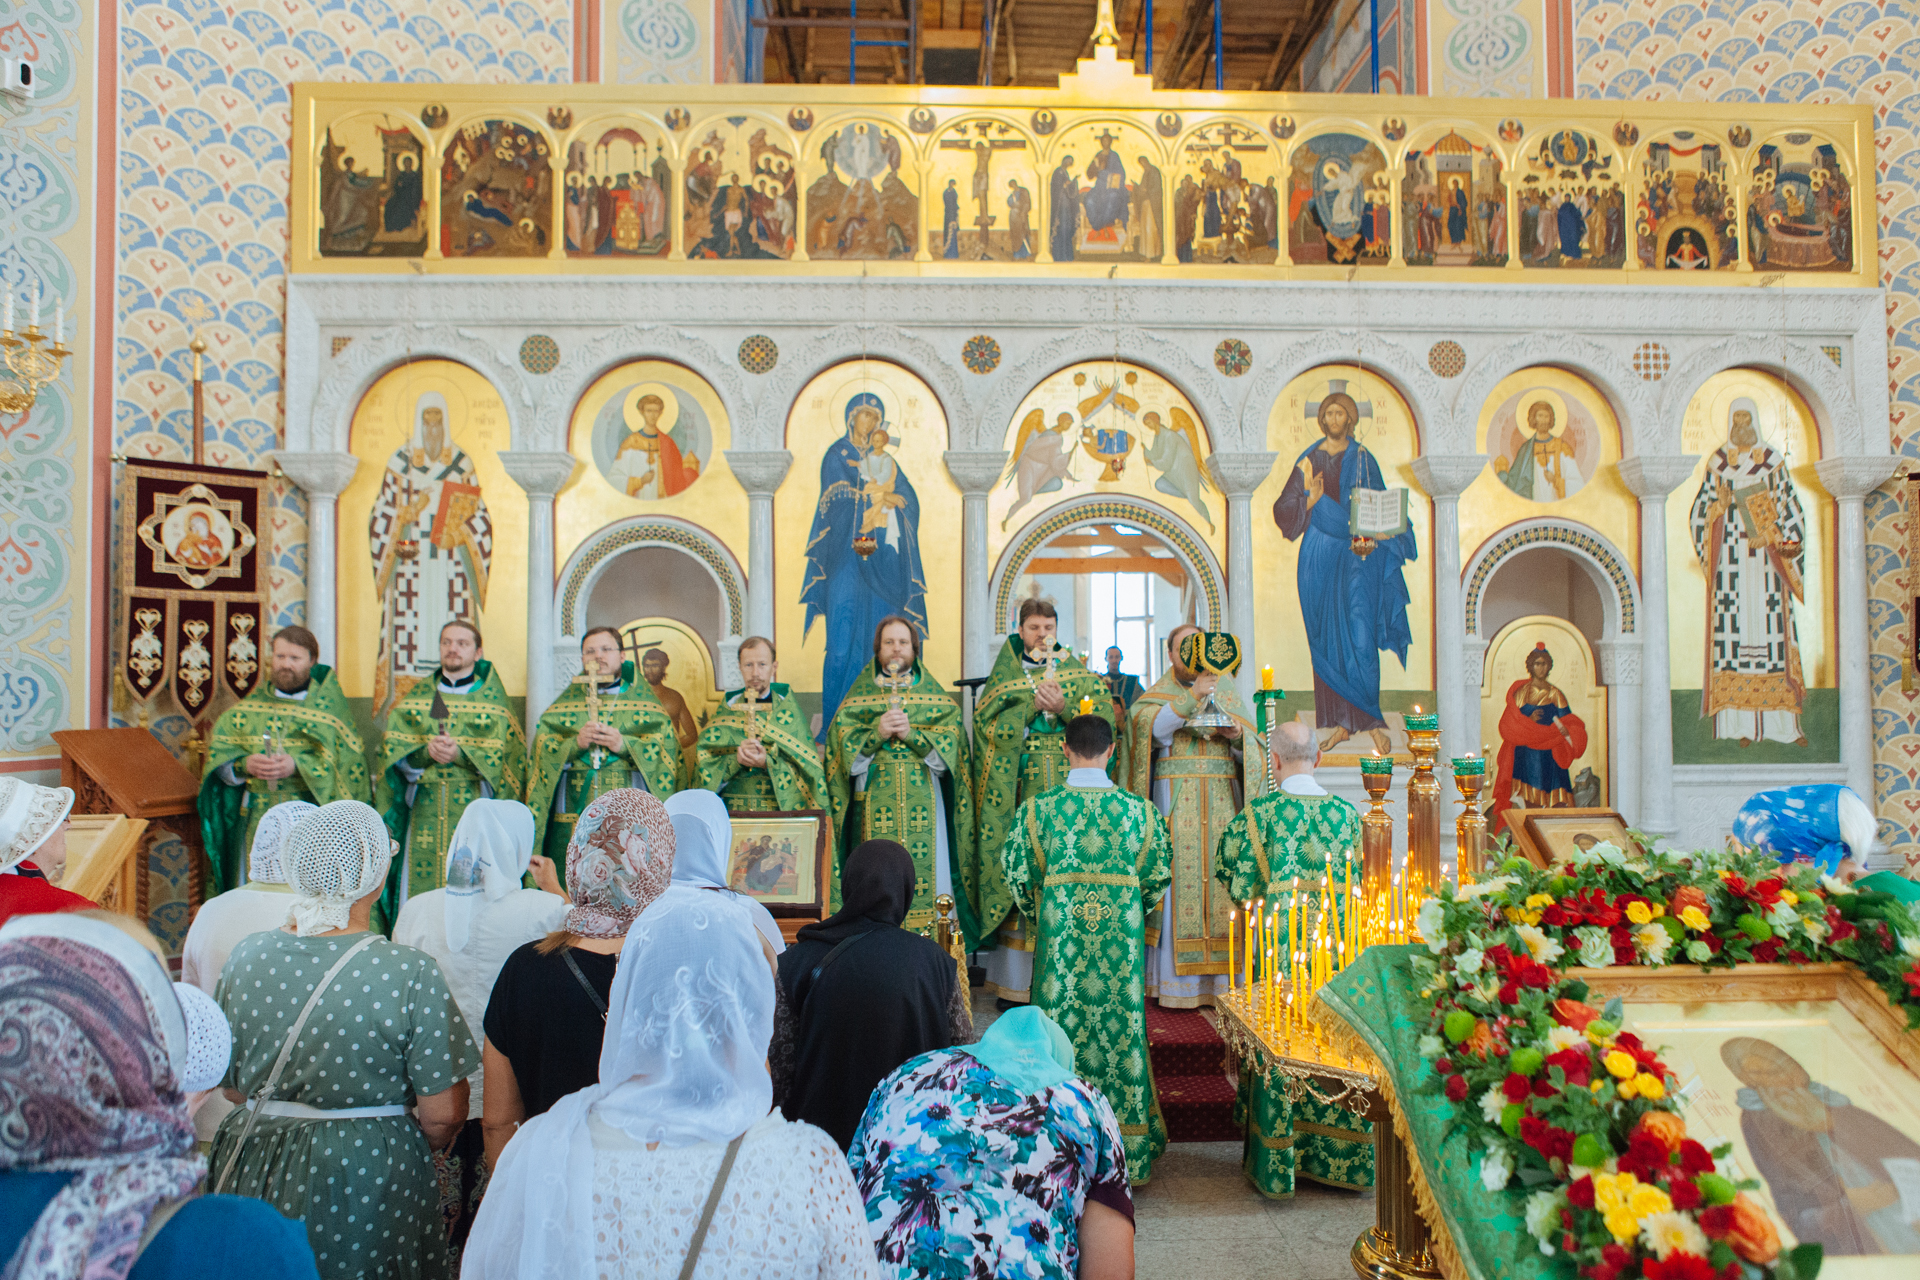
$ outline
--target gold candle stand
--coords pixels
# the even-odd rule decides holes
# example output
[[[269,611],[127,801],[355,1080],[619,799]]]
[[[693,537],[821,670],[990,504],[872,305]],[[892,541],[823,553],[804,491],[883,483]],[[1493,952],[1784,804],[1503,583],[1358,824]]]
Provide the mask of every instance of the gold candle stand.
[[[1393,887],[1393,820],[1383,807],[1392,781],[1393,760],[1387,756],[1374,756],[1361,759],[1361,778],[1370,802],[1370,808],[1361,818],[1361,848],[1366,920],[1370,936],[1381,936],[1389,914],[1387,903]]]
[[[1454,780],[1460,794],[1461,812],[1456,819],[1457,874],[1461,883],[1482,878],[1488,844],[1486,820],[1478,805],[1478,799],[1485,781],[1485,758],[1479,756],[1455,757],[1452,762]]]
[[[1405,719],[1410,751],[1414,758],[1413,772],[1407,786],[1407,889],[1409,898],[1416,902],[1432,891],[1440,881],[1440,835],[1444,804],[1438,779],[1434,771],[1440,736],[1437,715],[1409,714]]]

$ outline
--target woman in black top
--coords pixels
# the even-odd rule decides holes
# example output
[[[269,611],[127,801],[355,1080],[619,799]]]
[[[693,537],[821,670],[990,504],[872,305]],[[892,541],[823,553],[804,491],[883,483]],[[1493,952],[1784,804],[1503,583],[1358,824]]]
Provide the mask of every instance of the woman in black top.
[[[572,905],[562,929],[512,952],[499,973],[484,1018],[485,1093],[482,1110],[486,1160],[491,1169],[520,1124],[574,1091],[597,1083],[609,993],[629,925],[666,889],[671,879],[674,845],[672,822],[657,799],[632,788],[601,794],[581,813],[568,846],[567,863]]]
[[[774,1030],[770,1056],[775,1102],[790,1120],[810,1122],[830,1134],[844,1151],[850,1144],[874,1088],[906,1061],[926,1052],[974,1042],[969,989],[960,981],[955,960],[930,938],[899,928],[913,898],[917,878],[910,853],[897,842],[875,839],[861,844],[847,859],[841,875],[843,908],[825,921],[801,929],[794,944],[779,957]]]

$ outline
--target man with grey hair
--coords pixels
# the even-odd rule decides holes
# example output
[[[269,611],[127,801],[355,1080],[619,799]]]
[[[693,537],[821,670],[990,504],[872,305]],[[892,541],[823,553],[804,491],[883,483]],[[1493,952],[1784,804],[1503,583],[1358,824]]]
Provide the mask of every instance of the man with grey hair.
[[[1321,752],[1310,725],[1295,719],[1276,726],[1268,736],[1277,789],[1248,801],[1222,832],[1214,858],[1215,875],[1242,912],[1278,911],[1281,934],[1285,934],[1291,896],[1300,893],[1302,931],[1308,932],[1319,907],[1324,876],[1344,887],[1349,864],[1354,881],[1360,880],[1360,816],[1352,804],[1327,792],[1313,777]],[[1304,1097],[1291,1101],[1283,1090],[1243,1078],[1241,1103],[1247,1122],[1243,1167],[1258,1189],[1271,1198],[1293,1194],[1296,1175],[1340,1187],[1370,1187],[1375,1179],[1370,1125],[1359,1116]]]

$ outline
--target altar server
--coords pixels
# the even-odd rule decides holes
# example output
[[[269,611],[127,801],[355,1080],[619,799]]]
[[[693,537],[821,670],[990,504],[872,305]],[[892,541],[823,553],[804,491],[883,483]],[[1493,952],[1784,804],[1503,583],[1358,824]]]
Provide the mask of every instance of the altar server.
[[[730,812],[827,809],[827,789],[821,764],[804,713],[787,685],[776,683],[777,657],[772,641],[756,636],[743,640],[737,654],[744,687],[729,693],[698,739],[699,786],[720,793]]]
[[[989,989],[1005,1000],[1026,1001],[1033,967],[1032,926],[1016,911],[1000,858],[1017,806],[1064,781],[1068,768],[1062,745],[1064,727],[1087,699],[1095,714],[1111,723],[1112,699],[1105,682],[1068,649],[1056,643],[1057,613],[1051,602],[1031,598],[1020,605],[1017,631],[1006,638],[974,710],[973,747],[975,837],[971,854],[964,850],[960,864],[962,892],[970,907],[961,919],[969,949],[990,948],[985,959]]]
[[[1059,1023],[1073,1044],[1085,1078],[1103,1091],[1119,1119],[1130,1181],[1143,1184],[1168,1138],[1154,1089],[1145,1025],[1145,921],[1158,905],[1171,876],[1169,837],[1158,813],[1147,801],[1114,786],[1105,771],[1113,751],[1113,727],[1101,716],[1074,717],[1065,730],[1064,750],[1070,768],[1063,784],[1021,804],[1003,852],[1003,867],[1016,905],[1037,927],[1031,1003]]]
[[[526,765],[525,737],[497,673],[483,655],[482,635],[475,624],[457,619],[446,624],[439,633],[440,666],[410,687],[389,713],[375,804],[403,848],[380,904],[382,920],[392,922],[408,895],[441,887],[446,847],[468,803],[477,798],[517,798],[524,793]]]
[[[902,927],[920,931],[934,923],[936,895],[953,893],[955,861],[972,845],[973,829],[967,746],[960,705],[923,664],[919,629],[904,616],[883,618],[874,636],[874,661],[859,674],[838,707],[828,735],[827,780],[837,844],[830,891],[832,909],[842,906],[842,872],[848,853],[868,840],[891,840],[905,847],[913,859],[917,885]]]
[[[1216,854],[1215,877],[1245,912],[1257,900],[1284,913],[1295,890],[1302,894],[1302,905],[1317,904],[1325,876],[1344,886],[1344,870],[1351,859],[1356,884],[1360,883],[1358,849],[1361,828],[1357,810],[1348,801],[1328,793],[1313,777],[1321,756],[1311,727],[1289,720],[1270,733],[1277,790],[1249,801],[1222,833]],[[1362,1189],[1374,1185],[1374,1148],[1370,1124],[1358,1115],[1303,1096],[1293,1102],[1285,1089],[1242,1074],[1238,1110],[1248,1117],[1242,1167],[1261,1194],[1280,1199],[1294,1194],[1296,1174],[1333,1186]],[[1302,927],[1310,931],[1316,908],[1302,913]]]
[[[534,849],[553,861],[559,883],[565,884],[565,854],[572,827],[591,800],[609,790],[632,787],[665,799],[675,791],[681,754],[672,716],[645,680],[636,679],[633,662],[622,660],[619,634],[613,627],[592,627],[582,640],[582,676],[571,683],[540,717],[531,744],[527,801],[535,820]]]
[[[319,641],[302,626],[279,629],[271,643],[271,670],[244,698],[221,714],[212,731],[198,802],[204,844],[217,894],[243,884],[255,831],[263,815],[276,806],[296,801],[319,805],[340,799],[369,800],[370,788],[362,743],[345,697],[331,668],[318,662]]]
[[[1123,751],[1122,783],[1136,794],[1150,799],[1166,820],[1172,847],[1172,883],[1157,919],[1150,921],[1147,935],[1151,950],[1146,988],[1165,1008],[1193,1008],[1207,1003],[1226,985],[1230,903],[1214,882],[1213,855],[1221,834],[1246,798],[1265,792],[1266,778],[1255,728],[1231,674],[1239,662],[1239,646],[1232,635],[1204,632],[1190,624],[1176,628],[1167,640],[1170,668],[1130,709]],[[1188,724],[1209,707],[1229,721],[1218,728]]]

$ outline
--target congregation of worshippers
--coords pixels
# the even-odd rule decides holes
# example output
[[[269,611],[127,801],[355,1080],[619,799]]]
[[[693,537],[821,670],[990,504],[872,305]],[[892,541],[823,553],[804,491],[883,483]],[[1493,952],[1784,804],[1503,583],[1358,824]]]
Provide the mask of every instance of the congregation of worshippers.
[[[9,1276],[494,1277],[1122,1277],[1134,1274],[1134,1189],[1148,1183],[1169,1136],[1148,1044],[1149,1010],[1207,1010],[1235,980],[1199,906],[1211,889],[1240,907],[1351,861],[1361,815],[1315,780],[1321,744],[1302,721],[1261,728],[1232,677],[1234,637],[1183,625],[1165,637],[1165,674],[1147,685],[1110,654],[1105,673],[1057,641],[1054,606],[1026,601],[967,717],[903,616],[879,622],[870,658],[817,741],[765,637],[740,644],[739,679],[690,744],[608,627],[587,632],[578,682],[528,727],[517,722],[474,623],[441,629],[438,667],[398,699],[379,744],[361,742],[313,635],[294,625],[271,638],[271,686],[223,714],[211,737],[199,807],[216,892],[191,920],[178,982],[145,927],[58,886],[73,792],[0,775],[0,1030],[0,1252]],[[1247,1174],[1265,1194],[1290,1193],[1296,1176],[1362,1190],[1375,1173],[1366,1120],[1329,1106],[1307,1115],[1262,1105],[1242,1080]],[[794,929],[744,884],[734,814],[819,813],[829,850],[823,912]],[[1842,872],[1863,867],[1873,819],[1845,788],[1750,803],[1771,825],[1781,859],[1810,854]],[[267,697],[287,713],[277,739],[250,720]]]

